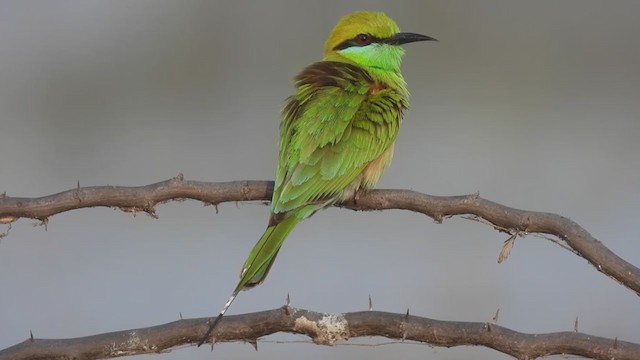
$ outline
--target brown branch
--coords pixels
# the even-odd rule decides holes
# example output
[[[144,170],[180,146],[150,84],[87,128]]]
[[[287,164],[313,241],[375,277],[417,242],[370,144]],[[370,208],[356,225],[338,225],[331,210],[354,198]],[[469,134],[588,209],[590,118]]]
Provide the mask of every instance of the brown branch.
[[[532,359],[557,354],[571,354],[594,359],[640,359],[640,345],[632,343],[574,332],[561,332],[542,334],[525,334],[490,323],[442,321],[417,316],[374,311],[366,311],[342,314],[326,314],[285,306],[274,310],[225,317],[216,330],[216,342],[241,341],[249,342],[257,348],[257,339],[278,332],[287,332],[308,335],[316,344],[329,345],[356,337],[381,336],[394,339],[415,341],[437,346],[449,347],[465,345],[479,345],[488,347],[520,359]],[[30,339],[0,351],[0,360],[74,359],[78,360],[111,358],[120,356],[167,352],[178,346],[193,345],[202,337],[208,326],[208,318],[181,320],[152,327],[127,330],[71,339]]]
[[[631,343],[568,332],[533,335],[520,333],[493,324],[439,321],[418,317],[370,311],[340,315],[328,315],[285,307],[265,312],[227,317],[218,329],[217,341],[247,341],[254,344],[257,338],[280,331],[307,334],[318,344],[330,344],[353,337],[378,335],[392,338],[413,340],[439,346],[484,345],[523,360],[554,354],[572,354],[598,359],[640,359],[640,345]],[[445,197],[432,196],[406,190],[376,190],[360,194],[339,206],[355,210],[403,209],[425,214],[439,222],[452,215],[471,214],[489,223],[499,230],[515,236],[530,233],[553,234],[566,243],[575,252],[586,259],[600,271],[640,294],[640,270],[615,255],[576,223],[559,215],[513,209],[481,198],[477,195]],[[46,223],[50,216],[74,209],[100,206],[115,207],[128,212],[142,211],[154,216],[157,203],[189,198],[216,205],[224,202],[270,200],[273,183],[266,181],[242,181],[219,183],[187,181],[180,176],[173,179],[141,187],[123,187],[107,186],[78,188],[56,194],[38,198],[15,198],[0,194],[0,223],[10,224],[20,218],[38,219]],[[137,354],[162,352],[180,345],[190,344],[199,340],[207,327],[206,319],[191,319],[143,329],[137,329],[66,340],[29,339],[24,342],[0,351],[0,359],[95,359]]]
[[[539,233],[553,235],[564,241],[578,254],[586,259],[598,270],[640,295],[640,270],[616,255],[576,223],[569,219],[555,214],[515,209],[481,198],[478,194],[446,197],[429,195],[407,190],[374,190],[367,193],[360,193],[353,199],[337,206],[358,210],[402,209],[422,213],[440,222],[447,217],[455,215],[472,214],[490,222],[495,228],[513,234]],[[166,181],[139,187],[106,186],[90,187],[81,187],[56,194],[37,198],[22,198],[0,195],[0,223],[10,223],[20,218],[38,219],[46,223],[50,216],[74,209],[102,206],[119,208],[128,212],[143,211],[155,217],[155,204],[181,199],[193,199],[216,205],[221,203],[233,201],[269,201],[274,183],[267,181],[241,181],[214,183],[187,181],[180,176]]]

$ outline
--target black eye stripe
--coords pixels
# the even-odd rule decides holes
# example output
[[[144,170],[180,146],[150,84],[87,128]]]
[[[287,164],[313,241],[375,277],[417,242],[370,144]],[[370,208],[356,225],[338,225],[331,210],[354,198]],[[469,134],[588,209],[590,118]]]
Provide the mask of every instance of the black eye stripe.
[[[346,40],[342,42],[333,48],[333,50],[337,50],[336,51],[345,49],[351,47],[360,47],[368,45],[374,43],[379,43],[384,41],[384,39],[378,38],[372,35],[368,34],[359,34],[354,37],[354,38]],[[358,42],[358,37],[359,37],[363,35],[367,35],[370,39],[369,43],[365,44],[362,44]]]

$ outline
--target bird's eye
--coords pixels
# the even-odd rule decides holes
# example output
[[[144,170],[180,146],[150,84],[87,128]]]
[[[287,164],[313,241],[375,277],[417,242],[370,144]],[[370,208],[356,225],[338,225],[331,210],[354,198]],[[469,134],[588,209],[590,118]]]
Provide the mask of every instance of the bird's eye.
[[[370,35],[366,34],[358,34],[354,39],[357,44],[361,46],[369,45],[372,41],[372,37]]]

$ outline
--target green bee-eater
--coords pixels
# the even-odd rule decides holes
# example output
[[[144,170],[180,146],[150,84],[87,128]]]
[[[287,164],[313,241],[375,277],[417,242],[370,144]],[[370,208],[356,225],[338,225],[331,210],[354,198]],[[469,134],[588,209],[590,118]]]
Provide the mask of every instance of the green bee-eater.
[[[336,25],[325,44],[323,60],[305,67],[295,78],[296,91],[287,100],[282,112],[282,121],[280,127],[279,158],[268,228],[251,251],[241,270],[239,283],[217,318],[210,326],[200,345],[206,340],[240,291],[251,288],[263,282],[284,240],[298,223],[323,208],[349,198],[359,189],[372,189],[390,163],[404,111],[408,106],[408,92],[399,67],[405,51],[400,45],[412,42],[436,40],[424,35],[401,32],[393,20],[381,12],[356,12],[345,16]]]

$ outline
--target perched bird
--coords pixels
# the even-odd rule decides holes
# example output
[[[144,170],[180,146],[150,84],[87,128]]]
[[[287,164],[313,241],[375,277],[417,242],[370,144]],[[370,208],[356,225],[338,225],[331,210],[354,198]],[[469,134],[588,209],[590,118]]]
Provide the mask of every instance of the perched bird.
[[[321,209],[351,197],[357,190],[372,189],[390,163],[404,111],[408,106],[408,92],[399,67],[405,50],[399,45],[419,41],[434,41],[430,36],[401,32],[394,21],[382,12],[354,12],[343,17],[334,28],[325,44],[323,60],[307,66],[294,79],[296,90],[287,100],[283,109],[280,129],[279,158],[268,228],[251,251],[241,270],[239,283],[218,316],[209,328],[199,345],[205,342],[239,292],[253,287],[264,281],[285,239],[298,223]]]

